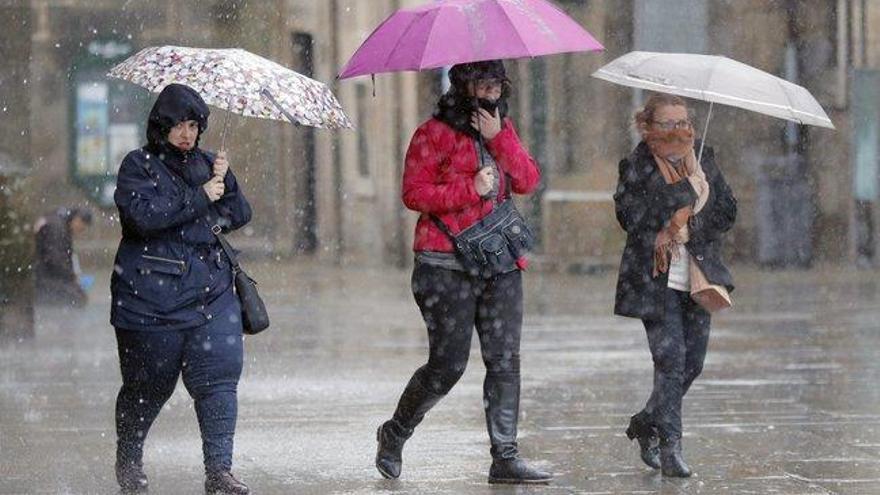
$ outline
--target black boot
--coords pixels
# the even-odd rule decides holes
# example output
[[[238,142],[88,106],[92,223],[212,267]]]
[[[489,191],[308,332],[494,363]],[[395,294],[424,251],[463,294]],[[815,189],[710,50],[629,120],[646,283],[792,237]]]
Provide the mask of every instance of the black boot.
[[[552,474],[534,468],[530,466],[523,460],[519,458],[512,459],[494,459],[490,468],[488,482],[491,484],[549,484],[552,480]]]
[[[393,419],[381,424],[377,431],[378,450],[375,463],[378,470],[383,477],[387,479],[397,479],[400,475],[402,467],[402,450],[405,442],[413,433],[413,429],[406,429],[401,426]]]
[[[637,439],[640,447],[640,454],[641,458],[645,464],[652,468],[657,469],[661,468],[660,458],[659,439],[655,430],[646,420],[646,415],[643,411],[631,417],[630,423],[626,431],[626,435],[630,440]]]
[[[118,483],[123,493],[129,494],[138,493],[144,493],[148,491],[148,480],[143,470],[142,462],[117,462],[115,466],[115,472]]]
[[[400,398],[397,408],[392,419],[384,423],[378,428],[377,435],[378,446],[375,464],[381,475],[387,479],[397,479],[400,475],[402,468],[402,451],[404,444],[411,436],[415,427],[421,422],[425,415],[444,396],[433,392],[422,385],[417,372],[411,379]]]
[[[230,471],[215,471],[206,473],[205,489],[206,495],[248,495],[250,492],[248,486],[235,478]]]
[[[660,458],[662,474],[669,477],[690,477],[692,473],[689,467],[683,459],[681,449],[681,438],[675,438],[660,441]]]
[[[523,460],[519,458],[517,442],[517,433],[520,392],[519,375],[510,373],[488,374],[484,383],[484,400],[486,411],[487,427],[490,439],[493,461],[489,471],[488,482],[492,484],[547,484],[553,479],[551,474],[531,467]]]

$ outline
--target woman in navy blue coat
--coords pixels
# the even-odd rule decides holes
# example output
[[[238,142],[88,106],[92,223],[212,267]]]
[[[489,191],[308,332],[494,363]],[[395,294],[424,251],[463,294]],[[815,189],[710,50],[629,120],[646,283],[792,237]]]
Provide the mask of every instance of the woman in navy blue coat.
[[[240,228],[251,220],[251,209],[228,165],[224,152],[215,155],[199,148],[199,137],[206,131],[209,109],[197,92],[187,86],[171,84],[160,93],[150,113],[147,133],[148,145],[127,154],[120,167],[115,198],[122,227],[122,238],[117,253],[111,283],[112,300],[111,323],[115,327],[123,383],[116,402],[117,450],[116,473],[119,484],[125,491],[145,491],[148,482],[142,467],[143,444],[150,427],[165,402],[173,394],[179,375],[194,401],[202,437],[207,493],[246,494],[249,489],[231,475],[233,440],[237,414],[237,384],[242,370],[243,348],[240,304],[233,290],[233,271],[211,228],[219,227],[225,232]]]

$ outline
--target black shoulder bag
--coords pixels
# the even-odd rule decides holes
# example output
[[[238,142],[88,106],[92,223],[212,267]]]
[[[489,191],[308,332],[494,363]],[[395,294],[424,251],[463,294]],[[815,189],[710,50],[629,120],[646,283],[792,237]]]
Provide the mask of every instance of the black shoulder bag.
[[[456,253],[456,257],[468,273],[488,279],[500,274],[516,270],[516,261],[534,247],[535,236],[517,209],[510,193],[511,177],[506,173],[506,182],[507,199],[501,203],[496,202],[492,211],[475,223],[457,234],[453,234],[447,225],[436,215],[430,216],[435,225],[451,239]],[[480,138],[478,153],[483,167],[483,144]]]
[[[229,260],[233,270],[235,290],[241,304],[243,332],[249,335],[257,334],[268,328],[270,324],[268,314],[263,301],[257,291],[256,284],[241,267],[233,249],[222,233],[221,227],[214,225],[212,230]]]

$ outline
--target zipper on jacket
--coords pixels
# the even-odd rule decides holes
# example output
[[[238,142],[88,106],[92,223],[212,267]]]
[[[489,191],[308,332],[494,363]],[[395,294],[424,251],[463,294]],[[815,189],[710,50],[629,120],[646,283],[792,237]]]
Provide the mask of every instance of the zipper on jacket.
[[[185,262],[183,261],[154,256],[148,255],[142,255],[141,254],[142,258],[163,262],[176,264],[180,266],[182,270],[185,270]]]

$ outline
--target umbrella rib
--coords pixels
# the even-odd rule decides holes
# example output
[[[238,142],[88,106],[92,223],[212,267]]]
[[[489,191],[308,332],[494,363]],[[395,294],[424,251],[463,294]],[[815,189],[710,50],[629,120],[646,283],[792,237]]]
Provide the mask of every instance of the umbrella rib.
[[[504,18],[512,28],[514,32],[518,33],[517,28],[509,14],[505,8],[502,2],[495,2],[498,7],[504,14]],[[533,57],[534,56],[526,45],[521,36],[518,39],[525,53],[528,53],[529,57]]]
[[[418,15],[406,28],[403,33],[399,36],[398,41],[402,40],[413,28],[414,25],[432,12],[433,11],[426,11],[418,14]],[[388,67],[389,62],[402,46],[399,42],[388,54],[384,61],[384,66]],[[430,37],[433,32],[433,21],[432,23],[432,27],[425,45],[426,47],[430,38]],[[422,58],[419,59],[419,69],[421,69]],[[424,49],[422,57],[424,56],[425,51]]]
[[[705,87],[709,88],[711,87],[711,83],[717,71],[717,70],[719,63],[714,63],[716,64],[713,64],[710,70],[706,83]],[[704,95],[711,90],[705,89],[703,91]],[[724,57],[721,58],[724,59]]]
[[[795,114],[796,110],[794,104],[791,99],[782,81],[787,81],[783,79],[781,81],[779,80],[776,81],[777,85],[781,88],[784,96],[789,103],[789,109],[792,114]],[[802,121],[798,122],[803,125]],[[796,117],[793,115],[794,119]]]
[[[418,70],[422,70],[426,68],[424,62],[426,56],[434,34],[434,24],[437,20],[440,14],[440,10],[426,11],[424,15],[429,15],[427,14],[434,11],[435,15],[431,28],[426,39],[418,64]]]

